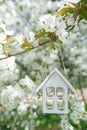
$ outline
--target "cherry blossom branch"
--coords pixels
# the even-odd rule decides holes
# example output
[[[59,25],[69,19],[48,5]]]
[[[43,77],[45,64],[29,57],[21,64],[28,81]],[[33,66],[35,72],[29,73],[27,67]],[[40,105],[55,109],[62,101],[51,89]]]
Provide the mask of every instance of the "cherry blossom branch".
[[[0,60],[6,59],[11,57],[23,54],[27,52],[29,52],[25,50],[24,50],[16,53],[11,54],[8,56],[7,56],[0,58]],[[39,42],[39,45],[35,47],[30,48],[29,50],[30,51],[34,49],[39,48],[41,46],[45,46],[43,45],[50,43],[48,42],[43,43],[45,44],[40,44]]]

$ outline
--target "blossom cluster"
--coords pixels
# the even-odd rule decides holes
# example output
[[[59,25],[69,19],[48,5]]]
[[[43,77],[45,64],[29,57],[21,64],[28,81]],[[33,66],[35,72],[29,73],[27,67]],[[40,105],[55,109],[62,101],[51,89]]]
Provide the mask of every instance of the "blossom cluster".
[[[61,123],[62,129],[69,130],[67,129],[72,130],[74,130],[74,127],[78,128],[79,130],[80,126],[80,121],[81,119],[86,121],[87,120],[86,115],[87,117],[87,112],[86,114],[84,107],[85,109],[84,105],[86,105],[81,101],[80,101],[75,97],[76,98],[72,98],[72,100],[70,102],[71,105],[70,106],[69,114],[67,115],[65,115],[61,116]]]
[[[45,29],[47,33],[48,32],[55,32],[55,33],[59,38],[60,40],[64,41],[66,38],[68,34],[66,30],[64,29],[66,29],[66,25],[65,21],[64,21],[62,16],[61,16],[57,18],[55,18],[57,17],[50,14],[47,14],[45,15],[41,17],[40,17],[39,21],[39,25],[40,27]]]

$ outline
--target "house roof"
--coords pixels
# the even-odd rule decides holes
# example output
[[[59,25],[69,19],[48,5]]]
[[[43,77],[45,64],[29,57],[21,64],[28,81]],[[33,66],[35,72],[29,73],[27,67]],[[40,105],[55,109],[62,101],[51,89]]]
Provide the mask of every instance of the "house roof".
[[[76,94],[76,92],[74,88],[73,87],[63,75],[59,70],[55,67],[51,72],[46,78],[40,85],[36,90],[36,94],[41,88],[42,90],[42,88],[47,81],[51,79],[49,78],[56,72],[61,79],[66,83],[68,87],[72,92],[72,93]]]

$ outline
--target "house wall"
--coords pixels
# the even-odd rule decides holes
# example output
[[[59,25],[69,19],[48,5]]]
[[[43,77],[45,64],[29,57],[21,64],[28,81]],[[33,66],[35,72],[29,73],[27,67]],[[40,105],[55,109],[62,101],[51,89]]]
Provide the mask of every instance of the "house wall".
[[[68,113],[68,88],[66,83],[61,79],[57,73],[54,73],[45,83],[43,87],[43,104],[42,102],[43,108],[43,113],[55,113],[64,114]],[[57,100],[60,98],[56,95],[56,91],[57,87],[62,87],[64,90],[63,101],[64,99],[64,109],[59,110],[57,106]],[[45,90],[49,87],[54,87],[55,89],[55,95],[51,97],[50,95],[50,98],[47,94],[47,91]],[[46,103],[46,102],[49,98],[49,100],[54,100],[54,105],[53,109],[48,109]]]

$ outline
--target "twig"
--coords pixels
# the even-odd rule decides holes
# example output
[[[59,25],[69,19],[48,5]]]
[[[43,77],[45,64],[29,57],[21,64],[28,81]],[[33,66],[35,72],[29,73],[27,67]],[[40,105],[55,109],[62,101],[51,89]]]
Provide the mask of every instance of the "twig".
[[[68,25],[65,29],[65,30],[70,31],[74,29],[75,25]]]
[[[52,128],[52,130],[56,130],[57,129],[57,125],[55,123]]]
[[[80,91],[82,98],[82,99],[85,105],[85,103],[86,103],[83,92],[82,87],[81,79],[79,73],[78,75],[78,80]]]
[[[0,59],[1,60],[9,58],[13,56],[15,56],[23,54],[27,52],[29,51],[24,50],[25,51],[16,52],[18,53],[11,54],[8,56],[1,58]],[[41,46],[45,46],[43,45],[50,43],[48,42],[47,42],[43,44],[39,44],[38,46],[30,48],[30,49],[29,52],[30,51],[37,48]]]

